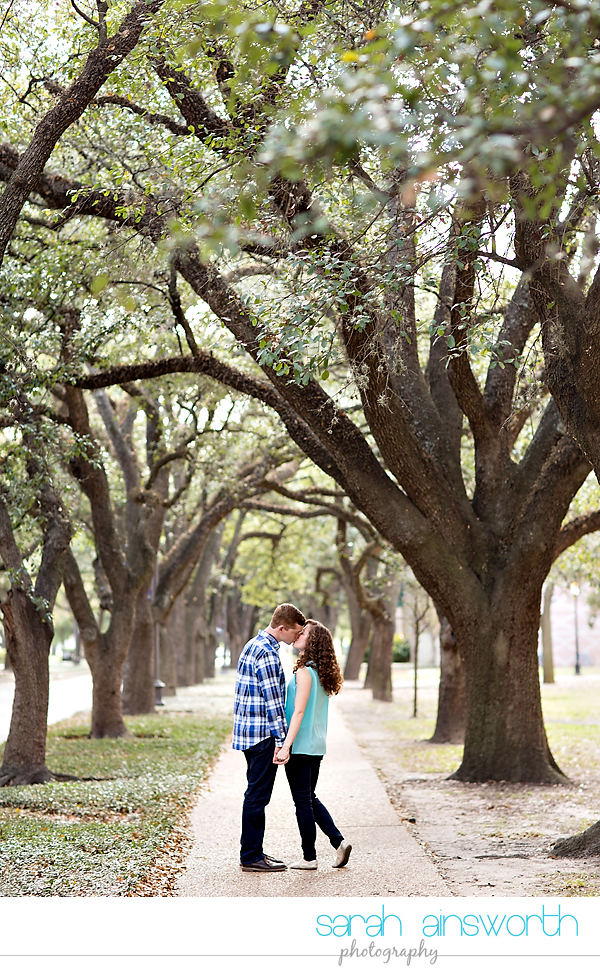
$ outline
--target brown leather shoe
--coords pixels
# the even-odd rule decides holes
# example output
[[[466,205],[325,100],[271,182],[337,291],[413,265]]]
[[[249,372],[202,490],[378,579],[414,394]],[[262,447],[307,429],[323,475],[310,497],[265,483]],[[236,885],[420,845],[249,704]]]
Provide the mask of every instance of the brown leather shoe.
[[[285,864],[281,862],[273,863],[265,857],[264,857],[257,861],[249,864],[242,864],[241,867],[244,872],[266,873],[273,872],[280,872],[287,869]]]

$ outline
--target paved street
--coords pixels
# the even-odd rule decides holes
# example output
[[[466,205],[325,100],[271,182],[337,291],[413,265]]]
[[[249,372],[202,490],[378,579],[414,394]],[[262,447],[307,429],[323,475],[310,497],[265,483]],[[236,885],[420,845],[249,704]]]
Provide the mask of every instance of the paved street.
[[[48,723],[52,724],[66,718],[80,711],[90,710],[92,702],[92,680],[87,664],[82,661],[78,667],[70,662],[64,662],[51,658],[50,663],[51,679]],[[0,671],[0,742],[5,741],[9,731],[14,690],[14,679],[12,673]]]

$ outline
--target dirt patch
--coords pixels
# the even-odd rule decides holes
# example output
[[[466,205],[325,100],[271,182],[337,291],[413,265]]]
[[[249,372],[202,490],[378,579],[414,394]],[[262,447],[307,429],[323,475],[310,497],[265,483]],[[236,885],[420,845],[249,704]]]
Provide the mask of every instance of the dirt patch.
[[[464,784],[446,778],[460,764],[460,746],[435,746],[424,741],[433,733],[437,684],[435,670],[420,674],[418,719],[409,718],[413,705],[408,672],[395,671],[393,704],[374,703],[358,683],[347,683],[337,702],[351,731],[379,775],[398,814],[435,863],[451,894],[462,896],[532,896],[544,894],[593,896],[600,893],[600,858],[570,860],[551,857],[551,846],[557,839],[585,829],[600,817],[600,729],[597,710],[600,680],[594,672],[576,682],[566,676],[555,686],[544,686],[546,721],[551,747],[571,781],[569,786],[534,786],[502,783]]]

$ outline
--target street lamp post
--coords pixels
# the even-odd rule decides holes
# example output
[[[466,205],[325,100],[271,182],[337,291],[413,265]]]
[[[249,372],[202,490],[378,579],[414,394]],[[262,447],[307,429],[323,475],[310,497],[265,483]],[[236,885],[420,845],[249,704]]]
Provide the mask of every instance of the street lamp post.
[[[575,675],[581,675],[579,650],[578,627],[578,619],[577,600],[580,593],[580,587],[575,583],[570,583],[570,590],[573,596],[574,610],[575,649]]]

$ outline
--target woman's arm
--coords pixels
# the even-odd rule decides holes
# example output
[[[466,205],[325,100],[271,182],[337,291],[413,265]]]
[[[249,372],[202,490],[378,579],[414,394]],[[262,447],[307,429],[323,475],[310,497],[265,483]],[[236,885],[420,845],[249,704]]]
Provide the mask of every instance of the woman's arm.
[[[282,746],[274,759],[275,762],[284,763],[288,761],[290,753],[290,748],[300,728],[306,707],[310,694],[312,683],[311,675],[306,667],[300,667],[296,673],[296,695],[294,712],[291,719],[286,737]]]

